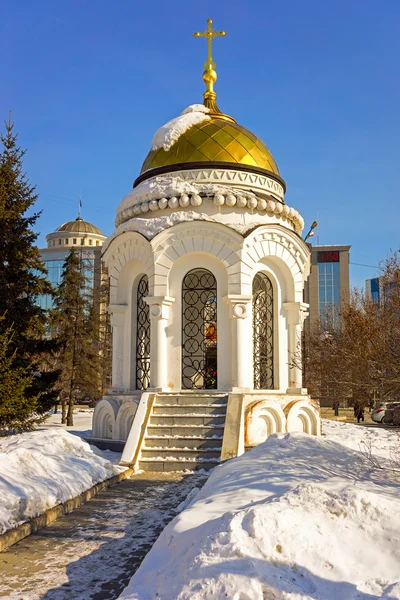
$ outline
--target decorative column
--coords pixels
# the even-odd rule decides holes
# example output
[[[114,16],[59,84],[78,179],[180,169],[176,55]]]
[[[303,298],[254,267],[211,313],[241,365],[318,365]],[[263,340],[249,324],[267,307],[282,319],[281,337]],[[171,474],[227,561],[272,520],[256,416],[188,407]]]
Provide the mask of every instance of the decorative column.
[[[225,302],[229,305],[230,309],[232,340],[232,392],[237,393],[249,391],[253,388],[253,349],[252,326],[252,315],[251,308],[252,296],[229,295],[224,297]]]
[[[160,391],[167,390],[167,374],[168,356],[166,330],[169,314],[169,308],[176,299],[164,296],[144,297],[144,301],[149,305],[150,321],[150,387],[147,391]]]
[[[124,342],[125,318],[127,308],[127,304],[111,304],[108,308],[111,318],[112,334],[113,338],[112,347],[112,387],[115,391],[119,391],[123,390],[123,364]]]
[[[306,394],[307,390],[302,387],[302,349],[301,338],[304,321],[308,314],[309,305],[302,302],[287,302],[282,304],[287,314],[288,342],[289,379],[289,387],[286,393],[295,394]]]

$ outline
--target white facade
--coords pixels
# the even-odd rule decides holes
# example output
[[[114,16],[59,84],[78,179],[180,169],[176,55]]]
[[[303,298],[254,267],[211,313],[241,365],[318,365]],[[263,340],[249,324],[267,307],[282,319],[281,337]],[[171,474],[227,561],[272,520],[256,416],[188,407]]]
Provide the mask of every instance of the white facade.
[[[110,276],[111,286],[110,310],[113,329],[113,390],[95,407],[93,437],[128,440],[123,457],[124,462],[137,464],[148,422],[158,398],[198,396],[226,395],[227,401],[221,457],[225,459],[242,453],[246,447],[258,444],[273,432],[302,431],[318,435],[320,431],[319,409],[302,388],[302,376],[299,357],[301,333],[308,306],[303,303],[303,287],[310,270],[310,250],[300,237],[304,222],[298,212],[284,204],[284,189],[276,177],[243,170],[211,168],[184,170],[144,180],[121,203],[117,213],[117,230],[105,243],[103,257]],[[215,277],[216,287],[212,302],[216,305],[216,357],[217,387],[212,389],[186,389],[183,367],[185,341],[182,288],[187,274],[197,269],[207,270]],[[266,357],[255,355],[254,344],[259,344],[260,334],[252,335],[255,325],[254,278],[261,273],[268,278],[271,327],[269,335],[270,368],[268,389],[256,389],[255,365],[261,365]],[[148,278],[148,292],[145,301],[149,307],[150,330],[149,385],[145,391],[137,391],[137,360],[138,285],[144,275]],[[197,384],[206,383],[197,372]]]

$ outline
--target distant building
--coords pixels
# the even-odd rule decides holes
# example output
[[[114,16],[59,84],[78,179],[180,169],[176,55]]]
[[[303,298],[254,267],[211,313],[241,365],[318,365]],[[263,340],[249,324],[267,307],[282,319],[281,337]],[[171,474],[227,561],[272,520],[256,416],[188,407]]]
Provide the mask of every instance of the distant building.
[[[367,299],[371,299],[375,304],[380,304],[382,295],[382,282],[380,277],[370,279],[366,280],[365,285],[366,295]]]
[[[388,281],[381,277],[377,277],[365,281],[366,297],[367,299],[371,299],[375,304],[382,305],[389,300],[391,295],[396,289],[397,292],[399,284],[397,280],[393,281]]]
[[[86,268],[86,274],[92,288],[100,285],[101,271],[101,247],[105,241],[106,237],[96,226],[84,221],[79,215],[76,220],[65,223],[46,236],[47,248],[40,249],[41,258],[48,272],[47,278],[55,288],[60,284],[64,263],[72,247],[73,248],[79,249],[83,252]],[[38,297],[38,302],[43,309],[49,309],[53,306],[51,296],[44,294]]]
[[[306,283],[304,291],[304,301],[309,304],[309,316],[306,323],[310,326],[314,324],[321,318],[323,322],[328,310],[332,314],[334,319],[336,315],[339,319],[339,313],[342,303],[349,299],[350,284],[349,283],[349,269],[350,245],[334,245],[330,246],[312,246],[311,267],[310,275]]]

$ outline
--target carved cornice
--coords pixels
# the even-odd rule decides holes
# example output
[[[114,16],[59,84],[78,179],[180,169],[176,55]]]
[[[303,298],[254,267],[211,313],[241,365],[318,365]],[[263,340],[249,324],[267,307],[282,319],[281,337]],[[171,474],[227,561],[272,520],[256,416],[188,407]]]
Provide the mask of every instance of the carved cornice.
[[[199,207],[205,202],[212,202],[217,208],[225,205],[229,207],[237,207],[243,211],[247,211],[252,213],[256,212],[284,217],[291,222],[296,233],[301,234],[304,226],[304,221],[299,212],[295,209],[270,196],[260,198],[253,194],[227,188],[225,193],[221,192],[209,195],[191,194],[182,194],[179,196],[173,196],[169,198],[164,197],[158,200],[145,201],[126,208],[118,214],[116,221],[116,227],[136,217],[143,217],[146,213],[158,211],[187,209],[192,210]]]

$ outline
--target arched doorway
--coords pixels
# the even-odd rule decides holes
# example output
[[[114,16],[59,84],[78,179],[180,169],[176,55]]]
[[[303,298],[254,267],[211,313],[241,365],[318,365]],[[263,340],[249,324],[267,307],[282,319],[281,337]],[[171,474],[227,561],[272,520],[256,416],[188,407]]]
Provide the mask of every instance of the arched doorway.
[[[136,390],[144,390],[148,388],[150,384],[150,328],[149,307],[143,299],[149,294],[148,275],[143,275],[139,281],[137,289],[137,299],[136,306],[137,310],[136,327]]]
[[[253,324],[253,354],[254,376],[254,389],[274,389],[274,366],[273,353],[274,341],[273,312],[273,289],[271,281],[264,273],[260,272],[255,275],[252,286]]]
[[[214,275],[206,269],[194,269],[186,274],[182,286],[182,388],[187,389],[217,389],[217,284]]]

